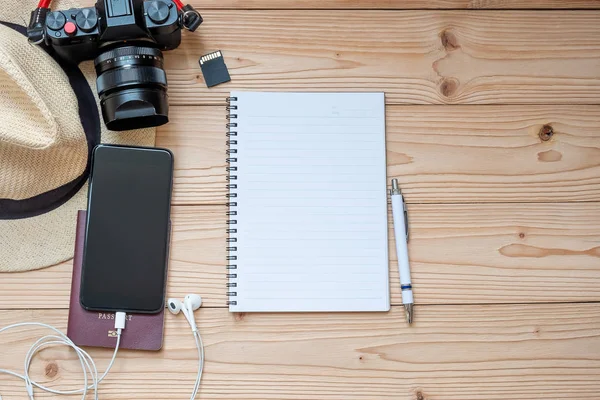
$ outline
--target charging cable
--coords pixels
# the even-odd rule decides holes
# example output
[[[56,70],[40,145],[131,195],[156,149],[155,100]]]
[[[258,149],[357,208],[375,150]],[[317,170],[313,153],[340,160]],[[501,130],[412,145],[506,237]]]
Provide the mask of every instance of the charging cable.
[[[50,393],[62,395],[70,395],[82,393],[82,400],[85,400],[87,394],[89,390],[93,390],[94,394],[94,399],[98,400],[98,385],[107,375],[115,362],[121,339],[122,332],[125,328],[126,314],[123,312],[117,312],[115,316],[115,328],[117,331],[117,339],[114,352],[111,360],[105,372],[99,377],[96,365],[93,359],[87,352],[76,345],[64,334],[54,327],[46,324],[33,322],[21,323],[10,325],[0,329],[0,333],[14,328],[25,327],[40,327],[52,330],[55,334],[47,335],[36,341],[30,348],[26,356],[24,366],[24,373],[20,374],[9,370],[0,369],[0,374],[7,374],[24,380],[29,399],[34,400],[34,387]],[[38,352],[47,347],[52,347],[59,345],[63,345],[72,348],[76,353],[80,362],[82,370],[84,374],[84,386],[80,389],[66,391],[51,389],[31,379],[29,372],[33,358]],[[88,373],[91,377],[91,385],[89,382]]]

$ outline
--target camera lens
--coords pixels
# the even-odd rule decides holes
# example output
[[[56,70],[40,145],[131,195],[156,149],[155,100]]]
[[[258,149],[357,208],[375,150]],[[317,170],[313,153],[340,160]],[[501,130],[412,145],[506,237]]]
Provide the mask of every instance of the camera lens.
[[[158,49],[150,47],[129,45],[110,49],[100,54],[95,60],[95,64],[97,76],[97,89],[100,100],[104,122],[109,130],[119,131],[163,125],[168,122],[168,107],[167,80],[163,65],[163,53]]]

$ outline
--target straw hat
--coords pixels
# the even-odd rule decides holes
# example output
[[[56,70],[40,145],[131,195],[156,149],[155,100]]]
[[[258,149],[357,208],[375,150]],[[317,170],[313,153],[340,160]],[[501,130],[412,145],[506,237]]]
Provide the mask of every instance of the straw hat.
[[[90,153],[94,145],[101,142],[147,146],[154,146],[154,128],[124,132],[111,132],[106,129],[100,115],[95,83],[96,77],[93,61],[86,61],[77,68],[59,62],[38,46],[30,45],[24,33],[30,13],[37,5],[37,0],[0,0],[0,97],[0,272],[33,270],[56,264],[73,257],[77,210],[86,208],[87,186]],[[79,8],[79,4],[72,0],[57,0],[53,2],[53,9]]]

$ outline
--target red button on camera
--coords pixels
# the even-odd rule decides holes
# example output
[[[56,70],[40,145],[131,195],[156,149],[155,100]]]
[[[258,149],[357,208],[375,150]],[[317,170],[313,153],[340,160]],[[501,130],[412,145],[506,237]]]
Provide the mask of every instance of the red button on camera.
[[[65,33],[70,36],[74,35],[76,33],[77,29],[76,25],[72,22],[68,21],[70,22],[66,22],[64,29]]]

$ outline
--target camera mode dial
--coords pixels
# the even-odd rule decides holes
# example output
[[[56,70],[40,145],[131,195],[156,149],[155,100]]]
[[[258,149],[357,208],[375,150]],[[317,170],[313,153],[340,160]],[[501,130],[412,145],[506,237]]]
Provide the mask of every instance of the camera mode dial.
[[[46,26],[50,29],[56,31],[57,31],[61,30],[64,26],[66,22],[66,18],[64,14],[63,13],[59,11],[55,11],[48,14],[46,18]]]
[[[147,14],[151,21],[157,24],[162,24],[167,21],[170,15],[170,8],[168,4],[159,0],[155,0],[150,2],[149,6],[147,8]]]
[[[97,13],[95,9],[86,8],[81,10],[76,14],[75,19],[77,25],[80,30],[84,32],[88,33],[92,31],[96,28],[98,21]]]

